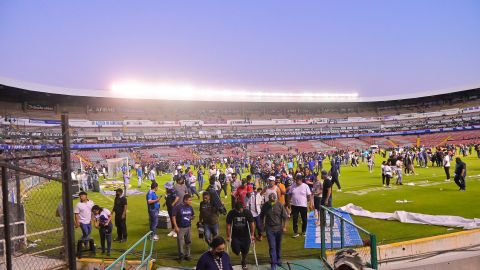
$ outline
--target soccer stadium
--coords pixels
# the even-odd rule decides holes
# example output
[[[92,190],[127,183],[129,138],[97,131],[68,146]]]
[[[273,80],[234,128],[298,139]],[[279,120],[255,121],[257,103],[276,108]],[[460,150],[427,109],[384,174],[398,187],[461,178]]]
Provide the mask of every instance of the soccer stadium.
[[[370,94],[348,92],[253,91],[219,90],[167,84],[155,87],[137,83],[117,83],[108,90],[67,87],[4,76],[0,73],[0,124],[1,210],[0,269],[196,269],[200,270],[259,269],[480,269],[480,87],[458,87],[447,90]]]

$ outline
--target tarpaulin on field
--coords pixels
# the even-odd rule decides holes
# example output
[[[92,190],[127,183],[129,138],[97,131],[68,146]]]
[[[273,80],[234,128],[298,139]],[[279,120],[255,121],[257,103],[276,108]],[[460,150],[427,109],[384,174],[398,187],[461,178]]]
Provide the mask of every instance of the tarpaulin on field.
[[[405,223],[421,224],[432,225],[444,226],[449,227],[459,227],[465,229],[475,229],[480,228],[480,218],[468,219],[459,216],[437,215],[430,215],[417,213],[413,213],[404,211],[395,211],[394,213],[378,212],[371,212],[351,203],[347,205],[339,208],[343,211],[351,214],[357,216],[367,217],[371,218],[387,220],[396,220]]]

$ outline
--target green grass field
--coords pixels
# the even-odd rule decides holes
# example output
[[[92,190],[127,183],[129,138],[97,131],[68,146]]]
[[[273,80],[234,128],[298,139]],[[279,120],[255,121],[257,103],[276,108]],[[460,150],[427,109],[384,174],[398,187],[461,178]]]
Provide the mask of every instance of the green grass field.
[[[365,163],[353,168],[349,166],[342,167],[340,179],[343,192],[338,192],[334,185],[333,206],[338,207],[351,203],[358,205],[369,211],[393,212],[399,210],[428,214],[447,215],[455,215],[467,218],[480,217],[480,209],[478,201],[478,196],[480,189],[480,160],[475,157],[468,157],[463,159],[467,164],[467,192],[459,192],[454,182],[445,182],[445,176],[442,168],[435,167],[423,168],[415,168],[417,175],[404,176],[404,185],[389,189],[382,188],[379,164],[383,159],[376,157],[376,166],[373,173],[369,173]],[[455,232],[461,230],[437,226],[405,224],[394,221],[377,220],[352,216],[355,222],[369,231],[377,235],[378,245]],[[128,243],[113,243],[112,259],[119,255],[148,231],[148,217],[146,206],[145,195],[128,196],[128,211],[127,215]],[[175,259],[177,254],[176,239],[165,236],[170,230],[157,230],[161,240],[155,243],[155,255],[158,264],[179,267],[193,265],[196,258],[207,249],[206,244],[198,238],[197,231],[193,229],[192,255],[194,259],[191,263],[184,262],[180,265]],[[312,249],[305,250],[303,237],[292,239],[292,227],[290,223],[283,241],[283,254],[285,259],[304,258],[318,255],[320,250]],[[88,197],[101,206],[111,209],[113,205],[113,197],[91,192]],[[268,263],[268,246],[266,240],[257,243],[257,252],[260,262]],[[157,176],[160,187],[158,193],[164,194],[163,183],[171,179],[171,174]],[[225,217],[220,222],[220,234],[225,236]],[[150,182],[144,180],[142,191],[148,191]],[[195,198],[193,204],[194,209],[198,212],[199,201]],[[94,229],[92,236],[99,240],[98,230]],[[395,203],[396,200],[407,200],[411,202],[404,204]],[[230,198],[226,199],[222,199],[230,210]],[[234,263],[239,263],[239,258],[233,256]],[[131,182],[136,185],[136,177],[132,177]],[[80,230],[76,230],[76,240],[80,235]],[[410,182],[414,182],[415,186],[405,185]],[[97,258],[102,257],[97,252]],[[253,255],[250,259],[253,264]],[[101,244],[96,240],[97,245]]]

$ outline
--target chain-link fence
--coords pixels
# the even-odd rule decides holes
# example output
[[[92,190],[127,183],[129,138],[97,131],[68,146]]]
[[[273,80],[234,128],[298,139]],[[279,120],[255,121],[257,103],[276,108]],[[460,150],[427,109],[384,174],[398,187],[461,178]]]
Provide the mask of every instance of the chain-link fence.
[[[320,231],[322,259],[333,269],[342,264],[353,264],[358,266],[367,267],[378,269],[377,256],[377,248],[375,235],[356,225],[353,222],[342,215],[343,213],[334,209],[327,208],[322,206],[321,213],[321,226]]]
[[[62,165],[61,138],[62,133],[60,125],[47,128],[20,127],[13,123],[9,125],[2,125],[0,131],[0,143],[4,145],[0,150],[1,191],[0,196],[0,269],[67,269],[68,256],[66,256],[65,243],[65,236],[68,235],[64,220],[63,197],[65,193],[62,181]],[[46,135],[53,132],[59,133],[55,139]]]
[[[2,192],[2,231],[3,237],[1,244],[2,255],[0,262],[4,268],[6,264],[6,252],[5,227],[3,215],[4,207],[8,207],[10,223],[10,231],[12,263],[13,269],[23,269],[28,265],[35,269],[52,269],[64,267],[65,263],[63,240],[64,230],[62,220],[62,185],[60,181],[48,179],[16,170],[24,168],[38,172],[45,168],[49,169],[42,172],[53,178],[60,178],[60,158],[36,158],[32,160],[22,160],[9,169],[2,167],[5,171],[2,175],[2,186],[7,183],[8,189],[7,195]],[[4,204],[3,196],[7,197],[8,204]]]

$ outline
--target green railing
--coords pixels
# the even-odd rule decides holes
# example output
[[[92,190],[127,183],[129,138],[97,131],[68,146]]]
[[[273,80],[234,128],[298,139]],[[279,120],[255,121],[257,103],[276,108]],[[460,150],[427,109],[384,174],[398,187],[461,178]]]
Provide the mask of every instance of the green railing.
[[[326,207],[322,206],[320,213],[321,221],[321,259],[332,269],[334,268],[333,263],[334,255],[327,256],[327,248],[334,250],[333,240],[334,238],[334,223],[335,218],[340,219],[340,249],[345,248],[345,223],[346,223],[358,229],[362,239],[363,245],[361,246],[347,247],[357,251],[368,266],[374,269],[378,269],[376,236],[359,226],[348,220],[344,219],[341,215]],[[329,227],[330,247],[326,247],[326,228]],[[329,224],[326,224],[327,212],[329,216]]]
[[[134,244],[118,258],[110,265],[109,266],[105,268],[105,270],[109,270],[113,269],[118,265],[120,264],[120,268],[121,270],[125,269],[126,259],[126,257],[140,245],[143,243],[143,247],[142,256],[140,261],[140,265],[133,269],[137,269],[136,270],[143,268],[144,266],[146,270],[148,270],[149,262],[150,262],[152,258],[154,242],[150,237],[152,233],[151,231],[146,234]],[[150,240],[150,248],[147,256],[147,244]]]

